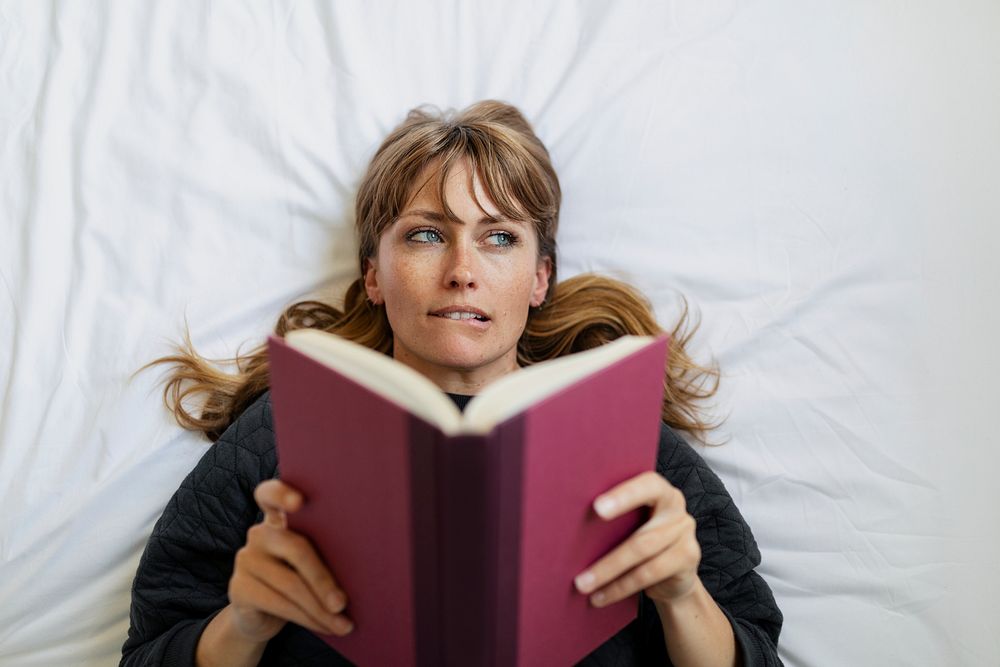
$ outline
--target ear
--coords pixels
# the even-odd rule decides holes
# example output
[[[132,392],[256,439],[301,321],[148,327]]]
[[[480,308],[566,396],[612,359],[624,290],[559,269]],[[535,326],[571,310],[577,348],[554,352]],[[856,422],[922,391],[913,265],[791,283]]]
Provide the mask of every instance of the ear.
[[[538,261],[535,276],[535,282],[530,303],[531,307],[538,307],[543,303],[549,288],[549,280],[551,273],[551,257],[545,256]]]
[[[369,301],[376,305],[382,303],[382,297],[380,289],[378,285],[377,272],[377,264],[374,258],[367,258],[365,261],[365,268],[364,283]]]

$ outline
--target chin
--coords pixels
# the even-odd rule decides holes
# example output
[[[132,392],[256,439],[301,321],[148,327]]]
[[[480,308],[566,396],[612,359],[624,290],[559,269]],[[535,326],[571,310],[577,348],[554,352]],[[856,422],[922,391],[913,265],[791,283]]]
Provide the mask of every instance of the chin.
[[[425,358],[437,365],[457,370],[473,370],[487,365],[496,361],[495,354],[480,344],[475,344],[468,341],[458,341],[451,344],[445,344],[441,346],[436,346],[434,350],[428,350]]]
[[[488,364],[491,360],[486,355],[481,352],[469,350],[464,350],[451,353],[440,353],[432,357],[432,361],[437,365],[457,370],[474,370]]]

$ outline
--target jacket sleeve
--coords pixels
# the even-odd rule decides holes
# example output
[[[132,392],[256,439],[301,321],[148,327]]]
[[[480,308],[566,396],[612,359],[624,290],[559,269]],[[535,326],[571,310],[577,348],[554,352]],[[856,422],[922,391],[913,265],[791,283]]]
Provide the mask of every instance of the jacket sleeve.
[[[688,511],[697,521],[696,535],[703,554],[698,575],[733,627],[737,647],[745,667],[772,667],[781,664],[776,647],[783,618],[766,583],[753,569],[760,563],[760,554],[750,530],[721,481],[694,450],[665,424],[662,424],[656,470],[684,494]],[[637,618],[580,662],[577,667],[663,666],[672,664],[667,653],[661,622],[654,603],[640,592]]]
[[[245,543],[247,529],[260,519],[260,512],[253,498],[253,490],[260,481],[276,476],[276,460],[268,391],[258,398],[223,434],[209,449],[170,500],[154,528],[140,561],[133,584],[128,636],[123,646],[120,665],[193,665],[196,647],[201,633],[215,615],[228,604],[228,586],[235,554]]]
[[[782,664],[776,650],[783,619],[769,586],[755,570],[761,561],[761,555],[751,531],[722,482],[696,451],[666,425],[662,425],[657,470],[685,495],[688,511],[697,521],[696,535],[702,551],[699,576],[708,591],[732,624],[737,646],[745,667],[772,667]],[[641,595],[642,614],[649,622],[647,637],[665,648],[659,617],[651,600]]]

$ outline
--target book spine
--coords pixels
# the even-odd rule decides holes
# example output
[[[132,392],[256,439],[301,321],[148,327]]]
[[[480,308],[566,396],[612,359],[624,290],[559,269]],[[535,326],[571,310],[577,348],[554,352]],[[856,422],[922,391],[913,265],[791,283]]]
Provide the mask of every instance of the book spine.
[[[523,531],[523,503],[525,428],[525,417],[521,415],[498,425],[491,435],[489,451],[489,464],[492,475],[494,494],[490,506],[495,525],[491,579],[496,601],[491,607],[494,616],[489,620],[492,631],[491,665],[496,667],[518,665],[522,640],[518,631],[521,617],[520,598],[522,572],[521,543]]]
[[[439,430],[411,415],[410,420],[410,444],[412,535],[413,608],[415,664],[419,667],[444,664],[444,646],[442,642],[444,611],[441,593],[443,585],[441,530],[441,520],[437,498],[440,479],[439,452],[444,436]]]
[[[446,436],[414,417],[411,444],[415,609],[417,665],[431,667],[473,664],[496,667],[516,664],[518,641],[520,536],[521,532],[522,426],[520,419],[501,425],[487,436]]]
[[[493,617],[496,607],[494,596],[496,573],[495,515],[492,507],[496,499],[495,477],[491,476],[489,461],[492,448],[490,436],[457,436],[442,439],[437,458],[440,477],[437,501],[441,529],[440,533],[441,553],[440,570],[443,613],[440,640],[445,652],[444,659],[439,665],[492,665]]]

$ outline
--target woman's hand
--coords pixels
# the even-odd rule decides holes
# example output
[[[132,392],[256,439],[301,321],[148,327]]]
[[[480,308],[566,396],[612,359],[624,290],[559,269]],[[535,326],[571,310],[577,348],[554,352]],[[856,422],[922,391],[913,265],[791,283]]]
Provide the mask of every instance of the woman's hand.
[[[303,497],[292,487],[276,479],[263,481],[255,488],[254,498],[265,515],[263,522],[248,529],[246,545],[237,552],[228,591],[234,627],[248,639],[257,642],[265,642],[277,634],[287,622],[291,621],[322,634],[344,635],[352,630],[352,622],[342,613],[347,603],[347,598],[308,540],[287,528],[286,513],[298,511]]]
[[[636,476],[616,486],[596,499],[594,503],[595,512],[607,521],[644,504],[653,508],[650,518],[625,541],[578,576],[574,582],[581,593],[592,593],[590,600],[596,606],[604,606],[625,598],[641,590],[654,602],[671,603],[679,600],[693,591],[698,580],[697,572],[702,552],[695,536],[696,521],[688,512],[683,494],[657,473],[650,471]]]

